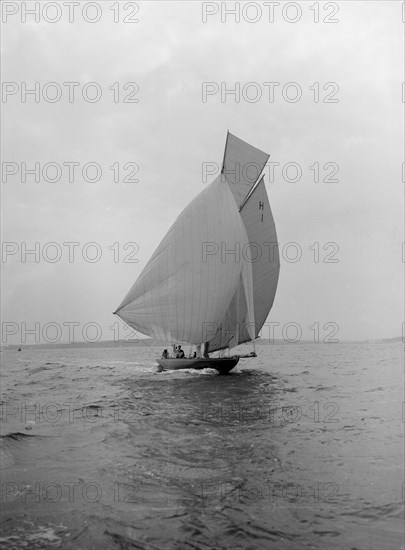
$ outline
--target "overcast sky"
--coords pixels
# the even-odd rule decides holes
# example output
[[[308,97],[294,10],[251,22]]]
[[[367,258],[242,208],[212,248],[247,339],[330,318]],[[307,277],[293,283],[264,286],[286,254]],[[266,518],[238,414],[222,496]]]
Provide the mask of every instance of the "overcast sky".
[[[70,24],[67,6],[58,14],[52,5],[43,1],[38,23],[28,14],[25,23],[19,2],[6,2],[8,14],[3,14],[3,80],[9,83],[3,101],[2,265],[3,291],[3,343],[20,343],[23,329],[57,322],[63,331],[61,340],[68,340],[67,322],[79,323],[74,340],[81,340],[85,323],[98,323],[102,339],[113,339],[114,311],[181,210],[213,178],[202,178],[203,162],[221,163],[227,130],[271,155],[275,177],[267,166],[265,181],[277,228],[280,249],[294,259],[298,249],[301,256],[298,262],[282,256],[278,291],[268,321],[281,323],[273,333],[277,339],[286,323],[298,322],[306,339],[314,336],[310,327],[319,322],[321,340],[332,331],[324,323],[337,323],[339,341],[400,336],[403,319],[403,186],[401,174],[403,159],[403,26],[400,1],[319,3],[319,24],[309,1],[281,10],[285,3],[274,7],[273,22],[269,22],[270,6],[253,2],[237,24],[234,16],[221,13],[221,3],[155,1],[117,4],[102,1],[99,15],[92,6],[83,16],[80,5]],[[51,162],[59,164],[63,172],[58,182],[45,181],[58,175],[52,165],[38,183],[31,174],[22,182],[22,164],[43,166]],[[93,161],[103,170],[98,182],[84,181],[82,167]],[[92,99],[97,88],[83,86],[95,81],[103,93],[99,102],[84,101],[82,92]],[[221,98],[221,83],[229,89],[240,83],[240,102],[231,93]],[[22,95],[24,81],[28,89],[39,83],[40,98]],[[303,173],[298,182],[293,164],[282,176],[282,167],[288,163],[298,163]],[[31,250],[39,242],[39,258],[23,254],[24,246]],[[70,183],[67,162],[80,163]],[[140,167],[132,177],[140,181],[121,181],[132,172],[130,162]],[[65,82],[77,82],[72,103]],[[51,262],[58,248],[45,245],[56,242],[63,254],[57,262]],[[101,261],[88,262],[98,251],[87,243],[98,243]],[[203,82],[209,82],[212,93],[203,99]],[[270,99],[268,82],[279,83]],[[319,182],[314,181],[315,163],[319,163]],[[90,167],[86,179],[96,178],[96,171]],[[338,167],[332,181],[322,181]],[[71,249],[71,263],[67,243],[81,243]],[[51,102],[60,87],[61,100]],[[49,327],[48,342],[57,333]],[[337,23],[324,23],[324,18],[337,19]],[[139,263],[122,261],[129,255]],[[123,23],[124,17],[140,21]],[[216,13],[203,17],[203,10]]]

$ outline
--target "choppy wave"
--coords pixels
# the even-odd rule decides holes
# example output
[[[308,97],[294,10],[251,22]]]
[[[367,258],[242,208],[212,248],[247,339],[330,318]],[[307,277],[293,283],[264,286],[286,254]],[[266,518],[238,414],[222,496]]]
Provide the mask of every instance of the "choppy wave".
[[[402,367],[396,345],[333,345],[258,346],[258,360],[241,362],[230,376],[219,376],[213,369],[159,372],[146,351],[129,349],[72,349],[67,357],[63,350],[25,350],[23,364],[13,352],[4,352],[5,374],[2,401],[2,431],[0,450],[4,465],[3,522],[0,548],[124,549],[167,550],[247,549],[264,550],[370,548],[375,541],[388,550],[403,547],[402,537]]]

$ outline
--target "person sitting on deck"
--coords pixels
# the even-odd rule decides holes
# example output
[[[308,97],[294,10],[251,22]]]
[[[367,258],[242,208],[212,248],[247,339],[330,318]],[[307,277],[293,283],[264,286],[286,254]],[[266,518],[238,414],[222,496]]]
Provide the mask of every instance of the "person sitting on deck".
[[[165,359],[167,359],[169,356],[168,351],[169,350],[165,349],[162,354],[162,358]]]
[[[176,358],[184,358],[185,356],[185,354],[183,350],[182,351],[180,344],[177,349]]]

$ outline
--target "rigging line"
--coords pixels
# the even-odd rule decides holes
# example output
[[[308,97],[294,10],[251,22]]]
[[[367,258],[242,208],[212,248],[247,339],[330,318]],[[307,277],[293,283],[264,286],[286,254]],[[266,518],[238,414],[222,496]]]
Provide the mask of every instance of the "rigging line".
[[[150,346],[144,341],[147,340],[147,338],[138,338],[138,340],[145,344],[145,346],[150,349],[152,353],[156,356],[157,352]],[[140,334],[137,330],[132,327],[131,328],[135,331],[136,335],[138,335]]]

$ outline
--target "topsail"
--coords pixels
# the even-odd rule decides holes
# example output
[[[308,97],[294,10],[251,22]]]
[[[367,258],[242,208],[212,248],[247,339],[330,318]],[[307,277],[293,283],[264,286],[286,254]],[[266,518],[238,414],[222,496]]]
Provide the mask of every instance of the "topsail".
[[[209,351],[230,348],[257,337],[272,306],[278,281],[279,261],[276,230],[263,180],[259,178],[269,156],[228,132],[221,174],[184,209],[170,228],[149,261],[115,313],[129,325],[140,332],[166,342],[196,344],[207,343]]]

